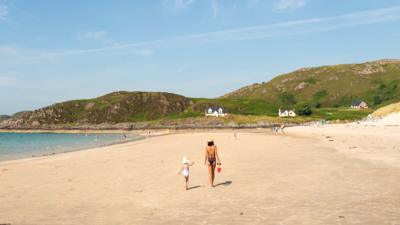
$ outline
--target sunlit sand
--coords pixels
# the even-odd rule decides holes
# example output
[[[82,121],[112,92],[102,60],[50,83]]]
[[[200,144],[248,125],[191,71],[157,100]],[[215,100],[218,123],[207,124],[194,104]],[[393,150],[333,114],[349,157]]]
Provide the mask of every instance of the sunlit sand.
[[[267,224],[396,224],[400,219],[400,168],[394,165],[392,160],[397,160],[399,156],[398,138],[380,142],[374,146],[395,147],[398,151],[376,151],[374,157],[361,157],[363,146],[370,142],[375,142],[374,133],[353,129],[358,134],[353,136],[351,128],[341,127],[333,134],[307,127],[288,128],[285,134],[275,135],[267,131],[252,132],[237,131],[237,140],[232,131],[176,134],[151,138],[141,141],[96,149],[0,163],[0,223],[54,225],[63,224]],[[222,173],[217,175],[215,188],[208,187],[207,170],[203,163],[205,142],[211,137],[215,140],[222,162]],[[190,190],[185,191],[182,178],[176,174],[181,166],[182,156],[186,156],[196,163],[190,170]],[[339,129],[349,131],[345,141]],[[349,154],[344,151],[360,151],[356,154]],[[376,160],[377,155],[387,160]],[[359,149],[348,149],[355,146]]]

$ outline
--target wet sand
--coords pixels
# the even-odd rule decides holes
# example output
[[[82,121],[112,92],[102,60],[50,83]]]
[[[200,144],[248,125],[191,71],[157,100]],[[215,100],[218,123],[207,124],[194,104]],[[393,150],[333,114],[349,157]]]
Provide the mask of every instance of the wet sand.
[[[236,140],[232,132],[222,131],[166,135],[135,142],[95,149],[56,155],[0,163],[0,223],[9,223],[13,225],[101,224],[297,224],[400,224],[400,168],[385,162],[376,162],[360,157],[355,157],[337,149],[333,141],[327,141],[325,137],[301,130],[306,128],[290,128],[285,135],[275,135],[268,133],[251,133],[238,131]],[[223,165],[221,174],[217,174],[215,188],[209,187],[207,181],[207,170],[203,163],[205,141],[212,136],[219,149]],[[191,168],[190,191],[184,191],[183,178],[177,175],[183,155],[189,157],[196,164]],[[394,140],[380,144],[385,146],[393,145]]]

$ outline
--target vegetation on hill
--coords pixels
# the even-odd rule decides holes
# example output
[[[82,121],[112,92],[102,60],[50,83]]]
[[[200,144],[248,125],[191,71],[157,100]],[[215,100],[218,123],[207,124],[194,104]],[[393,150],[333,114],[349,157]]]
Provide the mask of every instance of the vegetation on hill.
[[[317,68],[305,68],[286,74],[276,77],[270,81],[265,83],[248,86],[223,96],[224,99],[255,99],[262,100],[281,107],[293,107],[299,104],[307,104],[314,108],[327,108],[348,107],[354,99],[364,100],[372,107],[388,104],[400,100],[400,61],[396,60],[382,60],[369,63],[315,67]]]
[[[222,98],[212,99],[197,98],[192,100],[194,104],[193,105],[192,110],[196,112],[201,112],[203,116],[204,110],[209,107],[221,107],[225,108],[227,112],[231,114],[250,115],[262,115],[275,116],[277,115],[278,107],[272,104],[262,100],[254,99],[226,99]]]
[[[26,114],[31,113],[31,111],[23,111],[15,113],[11,116],[11,118],[16,119],[22,118],[22,116]]]
[[[54,105],[20,115],[19,119],[29,124],[66,124],[79,123],[96,124],[109,122],[114,123],[133,122],[153,120],[168,116],[172,114],[184,113],[188,107],[192,104],[191,100],[183,96],[167,93],[145,92],[115,92],[94,99],[76,100],[55,104]]]
[[[20,112],[11,116],[0,116],[1,127],[38,127],[42,125],[65,125],[72,126],[84,124],[111,124],[145,122],[152,121],[156,124],[174,124],[178,121],[208,124],[213,122],[211,118],[204,118],[204,111],[209,107],[224,107],[231,116],[217,121],[225,123],[233,122],[237,124],[250,122],[263,123],[267,120],[272,123],[278,122],[304,122],[317,119],[334,120],[359,120],[371,113],[373,109],[356,110],[349,107],[352,101],[356,99],[366,101],[373,108],[400,101],[400,61],[392,60],[382,60],[374,62],[301,69],[290,73],[279,76],[266,83],[256,84],[237,90],[222,97],[213,99],[199,98],[189,98],[176,94],[157,92],[127,92],[123,91],[111,93],[94,99],[74,100],[56,104],[30,112]],[[294,108],[301,117],[281,119],[277,117],[278,108]]]

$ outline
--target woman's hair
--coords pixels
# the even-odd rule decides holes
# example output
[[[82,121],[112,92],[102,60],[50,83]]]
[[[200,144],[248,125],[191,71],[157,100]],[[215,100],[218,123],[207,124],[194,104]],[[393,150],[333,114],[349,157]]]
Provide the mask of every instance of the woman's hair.
[[[214,146],[214,142],[212,141],[206,143],[208,143],[208,146]]]

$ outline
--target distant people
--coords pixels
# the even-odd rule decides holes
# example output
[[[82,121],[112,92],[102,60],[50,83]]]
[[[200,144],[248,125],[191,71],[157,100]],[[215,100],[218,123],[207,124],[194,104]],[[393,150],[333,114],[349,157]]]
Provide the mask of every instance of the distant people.
[[[235,130],[234,133],[234,138],[237,139],[237,134]]]
[[[273,128],[272,126],[272,131],[274,134],[278,134],[278,132],[279,128],[275,126]]]
[[[283,135],[284,133],[285,125],[283,123],[280,128],[282,133]]]
[[[187,159],[187,157],[183,157],[182,162],[183,166],[181,168],[178,173],[178,175],[182,174],[184,178],[184,184],[185,190],[188,190],[189,176],[189,167],[194,165],[194,162],[190,163],[190,160]]]
[[[205,155],[204,164],[208,166],[209,182],[211,187],[214,187],[215,172],[216,164],[221,165],[221,162],[218,155],[217,147],[212,139],[210,139],[207,143],[207,145],[205,151]]]

